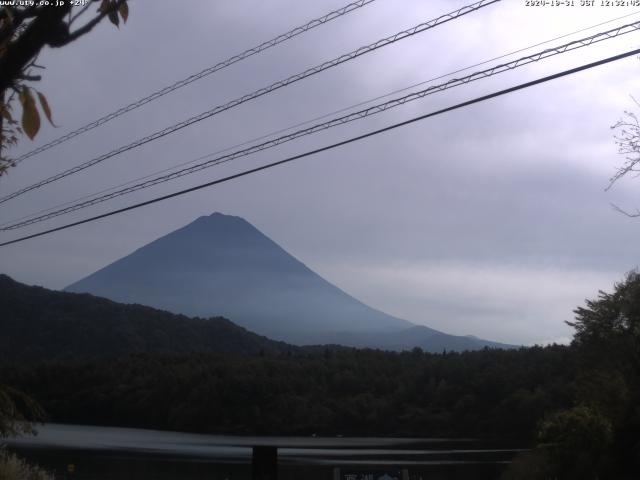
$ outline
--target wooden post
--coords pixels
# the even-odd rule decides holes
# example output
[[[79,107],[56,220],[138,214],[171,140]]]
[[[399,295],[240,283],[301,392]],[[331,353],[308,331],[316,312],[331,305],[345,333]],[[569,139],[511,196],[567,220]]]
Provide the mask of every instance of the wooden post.
[[[277,480],[278,461],[277,454],[277,447],[271,446],[253,446],[252,465],[252,480]]]

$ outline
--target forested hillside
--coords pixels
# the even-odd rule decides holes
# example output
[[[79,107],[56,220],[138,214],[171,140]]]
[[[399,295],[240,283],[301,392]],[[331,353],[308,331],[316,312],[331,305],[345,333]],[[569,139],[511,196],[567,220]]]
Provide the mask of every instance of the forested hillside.
[[[430,353],[417,349],[400,353],[339,347],[288,347],[251,334],[226,321],[178,319],[178,326],[166,336],[188,335],[199,349],[211,342],[219,350],[188,353],[170,349],[171,342],[135,340],[174,321],[175,316],[143,307],[124,306],[82,295],[88,306],[68,315],[60,315],[60,305],[69,295],[38,289],[43,303],[35,305],[18,301],[11,317],[18,325],[2,320],[3,334],[9,327],[22,332],[24,356],[2,336],[4,361],[0,363],[0,379],[40,401],[52,421],[219,433],[248,434],[398,435],[424,437],[484,437],[529,444],[536,448],[515,461],[508,472],[511,479],[636,479],[640,469],[640,274],[633,272],[610,293],[604,293],[575,310],[575,335],[572,345],[522,348],[517,350],[485,349],[481,351]],[[116,332],[104,342],[110,349],[120,340],[144,353],[76,358],[68,353],[84,342],[88,353],[96,322],[105,312],[118,313],[104,325]],[[44,314],[49,322],[73,323],[74,338],[67,343],[53,334],[39,331],[27,322]],[[2,295],[17,295],[25,288],[2,276]],[[44,359],[28,339],[35,338],[51,352],[52,359]],[[233,350],[220,343],[228,332],[235,343]],[[126,316],[141,311],[144,321]],[[150,339],[165,338],[159,333],[150,333]],[[5,351],[14,352],[11,362]],[[24,361],[39,356],[39,361]]]
[[[6,275],[0,275],[0,360],[72,359],[102,357],[116,357],[133,353],[151,352],[168,353],[207,352],[242,353],[277,352],[295,350],[293,346],[271,340],[248,331],[221,317],[207,319],[191,318],[139,305],[125,305],[87,294],[77,294],[53,291],[44,288],[27,286],[14,281]]]
[[[547,413],[572,405],[575,366],[568,346],[507,350],[490,350],[462,353],[429,354],[418,350],[402,353],[368,350],[326,349],[308,353],[244,356],[197,354],[182,356],[138,355],[108,361],[42,362],[25,365],[5,365],[0,371],[0,376],[40,401],[54,421],[129,426],[201,432],[278,434],[375,435],[512,437],[530,441],[537,421]]]

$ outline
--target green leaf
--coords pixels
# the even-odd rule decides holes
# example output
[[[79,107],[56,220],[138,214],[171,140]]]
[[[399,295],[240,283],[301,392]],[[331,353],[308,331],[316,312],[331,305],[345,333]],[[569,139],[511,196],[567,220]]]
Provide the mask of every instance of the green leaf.
[[[126,1],[121,4],[120,3],[119,11],[120,15],[122,18],[124,23],[126,23],[129,15],[129,11],[127,2]]]
[[[52,126],[57,127],[54,123],[52,119],[52,113],[50,107],[46,98],[44,94],[40,92],[37,92],[41,107],[45,114],[49,122]]]
[[[24,88],[20,93],[19,98],[23,108],[22,121],[22,128],[25,133],[32,141],[40,129],[40,116],[36,107],[35,101],[28,88]]]

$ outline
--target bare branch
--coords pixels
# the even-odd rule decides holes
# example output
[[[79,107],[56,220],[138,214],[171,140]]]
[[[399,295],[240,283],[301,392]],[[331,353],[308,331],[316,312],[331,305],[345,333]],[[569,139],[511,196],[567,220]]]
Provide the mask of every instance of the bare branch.
[[[614,136],[615,142],[618,147],[618,153],[625,156],[625,160],[610,179],[609,184],[605,190],[611,189],[616,182],[623,177],[631,172],[637,171],[640,164],[640,122],[637,116],[632,112],[624,111],[625,118],[619,120],[610,128],[619,131]],[[631,97],[634,103],[638,104],[635,98]]]
[[[0,60],[0,90],[6,90],[23,71],[25,67],[40,51],[44,45],[53,41],[63,33],[60,29],[66,26],[63,20],[71,7],[69,4],[58,6],[51,6],[43,7],[42,13],[33,20],[15,41],[11,43]]]
[[[41,81],[42,77],[39,75],[32,75],[23,74],[18,76],[18,78],[22,80],[33,81]]]
[[[638,209],[637,208],[635,212],[629,212],[612,203],[610,204],[615,211],[616,211],[623,214],[624,215],[631,218],[636,218],[640,217],[640,210]]]

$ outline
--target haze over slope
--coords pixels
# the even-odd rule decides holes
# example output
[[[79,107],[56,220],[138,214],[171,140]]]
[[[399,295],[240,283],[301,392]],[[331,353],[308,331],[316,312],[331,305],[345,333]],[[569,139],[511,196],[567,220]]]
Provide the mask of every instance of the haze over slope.
[[[437,349],[448,348],[440,343],[446,335],[426,327],[419,327],[369,307],[328,282],[308,268],[242,218],[215,213],[207,217],[201,217],[190,224],[154,241],[68,287],[66,291],[90,293],[124,303],[139,303],[185,315],[204,317],[221,315],[248,329],[271,338],[302,344],[331,342],[365,346],[383,347],[389,341],[404,345],[416,335],[407,335],[407,329],[418,329],[420,338],[432,336],[439,338]],[[485,343],[466,337],[454,337],[459,350],[460,338],[469,349],[482,347]]]

